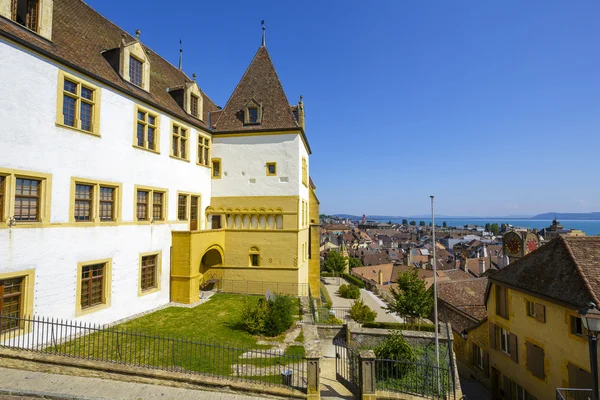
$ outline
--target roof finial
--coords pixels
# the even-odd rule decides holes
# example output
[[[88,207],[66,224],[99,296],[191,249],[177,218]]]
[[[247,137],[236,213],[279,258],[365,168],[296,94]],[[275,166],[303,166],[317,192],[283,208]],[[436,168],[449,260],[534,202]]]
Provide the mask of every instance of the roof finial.
[[[182,44],[182,40],[180,38],[180,49],[179,66],[179,70],[182,70],[182,63],[183,53]]]
[[[262,31],[262,47],[266,47],[266,32],[265,21],[263,20],[261,21]]]
[[[196,82],[196,77],[197,79],[196,73],[193,73],[192,77],[193,75],[193,81]]]
[[[136,36],[137,41],[138,40],[140,39],[141,32],[138,28],[135,32]]]

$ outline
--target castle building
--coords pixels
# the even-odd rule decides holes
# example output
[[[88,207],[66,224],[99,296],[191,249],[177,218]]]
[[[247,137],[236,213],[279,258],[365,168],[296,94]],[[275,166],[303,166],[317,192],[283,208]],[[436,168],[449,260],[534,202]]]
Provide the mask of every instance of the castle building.
[[[173,302],[194,303],[199,299],[201,286],[218,280],[224,290],[264,294],[266,289],[300,296],[319,291],[319,207],[309,170],[310,147],[305,132],[303,101],[290,105],[263,41],[226,105],[221,110],[199,86],[205,77],[191,78],[142,43],[139,30],[133,37],[79,0],[0,0],[0,251],[0,309],[3,316],[40,315],[107,323]]]

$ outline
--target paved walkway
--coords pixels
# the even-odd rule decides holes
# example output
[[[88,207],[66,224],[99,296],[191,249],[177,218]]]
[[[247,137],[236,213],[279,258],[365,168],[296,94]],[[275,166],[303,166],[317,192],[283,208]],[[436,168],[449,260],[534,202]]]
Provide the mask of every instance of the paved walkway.
[[[364,289],[360,289],[361,297],[365,304],[377,313],[376,321],[381,322],[403,322],[401,318],[395,315],[389,314],[382,308],[386,305],[384,302],[372,293]],[[344,307],[349,308],[354,300],[340,297],[337,293],[340,285],[336,282],[340,279],[342,283],[346,282],[340,278],[324,278],[325,286],[331,298],[333,307]]]
[[[104,400],[108,399],[121,400],[151,400],[155,399],[202,400],[223,400],[227,399],[240,400],[262,399],[252,396],[178,388],[148,384],[126,382],[96,378],[72,376],[10,369],[0,367],[0,398],[12,399],[10,395],[22,395],[26,400],[28,395],[33,397],[50,396],[56,398],[90,400]]]

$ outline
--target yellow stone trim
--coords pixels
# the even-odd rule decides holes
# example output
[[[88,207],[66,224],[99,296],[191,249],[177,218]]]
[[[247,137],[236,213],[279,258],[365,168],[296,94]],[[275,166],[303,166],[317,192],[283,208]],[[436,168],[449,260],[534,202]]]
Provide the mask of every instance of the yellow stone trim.
[[[39,227],[50,223],[52,174],[5,168],[0,168],[0,175],[5,176],[6,180],[5,185],[3,215],[0,215],[0,228],[8,228],[9,219],[14,216],[15,197],[16,185],[16,178],[22,178],[40,180],[40,193],[39,221],[16,221],[12,228],[35,227]]]
[[[187,125],[181,124],[171,120],[171,124],[170,135],[171,139],[170,146],[170,157],[176,159],[189,162],[190,154],[189,149],[189,145],[191,138],[191,129]],[[173,153],[173,146],[172,140],[176,138],[177,139],[178,149],[181,149],[181,140],[185,138],[185,153],[186,157],[183,158]],[[181,130],[185,130],[186,135],[184,138],[181,134]],[[174,129],[177,129],[177,133],[174,132]]]
[[[0,280],[24,277],[22,285],[21,305],[20,314],[20,318],[28,318],[33,316],[34,297],[35,289],[35,269],[31,269],[25,270],[4,273],[0,273]],[[31,329],[31,324],[28,324],[21,322],[21,326],[17,329],[1,333],[0,336],[4,339],[8,339],[28,333]]]
[[[306,187],[308,187],[308,166],[306,157],[303,156],[302,159],[302,184]]]
[[[212,143],[213,145],[212,137],[203,133],[204,132],[196,131],[197,135],[196,150],[197,150],[196,159],[196,165],[208,168],[212,170],[211,160],[212,152]],[[201,145],[203,148],[208,146],[208,156],[206,160],[206,164],[199,163],[199,155]],[[208,139],[208,145],[202,145],[200,143],[200,138],[204,139]]]
[[[82,78],[60,69],[58,70],[57,89],[56,114],[55,122],[57,126],[74,130],[78,132],[100,137],[100,115],[101,91],[99,87]],[[64,124],[63,109],[63,100],[66,95],[64,89],[64,84],[65,78],[77,84],[77,93],[68,97],[76,98],[74,122],[76,126],[71,126]],[[92,103],[92,119],[91,117],[92,131],[81,129],[81,124],[80,113],[81,109],[80,104],[82,100],[81,91],[82,86],[93,91],[93,101],[85,100],[86,103]]]
[[[150,64],[149,59],[144,49],[138,39],[127,44],[123,38],[120,45],[119,66],[119,71],[121,76],[124,80],[141,89],[149,92],[150,86]],[[130,62],[130,57],[132,57],[142,64],[142,69],[141,86],[138,86],[133,83],[129,74]]]
[[[168,224],[168,189],[164,188],[150,186],[140,185],[134,185],[133,200],[133,221],[137,224],[143,225],[156,224]],[[145,191],[149,191],[148,208],[148,220],[137,220],[137,194],[138,190]],[[158,221],[153,221],[153,192],[163,193],[163,204],[162,211],[163,219]]]
[[[110,258],[97,260],[81,262],[77,263],[77,281],[75,305],[75,316],[78,317],[96,312],[110,307],[111,303],[112,289],[112,259]],[[105,268],[103,274],[103,300],[102,304],[96,305],[88,308],[82,309],[81,304],[82,278],[82,269],[83,267],[97,264],[105,264]]]
[[[73,226],[94,226],[101,225],[103,226],[112,224],[117,225],[121,223],[122,219],[122,184],[114,182],[102,181],[84,178],[72,177],[71,179],[70,192],[69,215],[69,223]],[[77,184],[81,184],[93,186],[92,199],[92,207],[91,211],[92,215],[92,221],[76,221],[74,217],[75,207],[75,192]],[[110,187],[115,189],[114,202],[113,204],[114,216],[112,221],[101,221],[99,217],[99,204],[100,206],[99,192],[100,186],[105,187]]]
[[[202,206],[202,194],[200,193],[184,191],[177,191],[176,202],[176,220],[180,223],[189,223],[190,219],[191,207],[191,197],[195,196],[199,197],[198,208],[198,230],[200,230],[201,224],[200,226],[202,216],[203,214],[201,210]],[[181,195],[186,196],[186,216],[185,220],[178,220],[179,212],[179,196]]]
[[[277,171],[276,162],[267,162],[266,165],[266,175],[269,176],[275,176],[277,175]],[[274,172],[272,173],[270,173],[270,168],[272,165]]]
[[[155,111],[137,104],[134,105],[133,126],[133,142],[132,146],[137,149],[145,150],[156,154],[160,154],[160,114]],[[154,131],[155,149],[148,149],[147,138],[147,130],[148,122],[146,118],[145,124],[146,126],[144,133],[144,146],[138,146],[137,141],[138,112],[142,112],[147,114],[147,117],[152,116],[155,118],[155,133]]]
[[[160,291],[162,286],[162,251],[156,251],[152,252],[139,253],[138,264],[138,297],[144,296],[153,293]],[[146,256],[156,256],[157,260],[155,282],[156,284],[154,288],[143,291],[141,287],[142,275],[142,258]]]
[[[222,163],[221,158],[212,158],[211,161],[211,175],[212,179],[221,179],[222,175],[222,171],[223,167]],[[219,165],[219,171],[218,169],[219,174],[218,175],[214,175],[214,165],[216,161]]]

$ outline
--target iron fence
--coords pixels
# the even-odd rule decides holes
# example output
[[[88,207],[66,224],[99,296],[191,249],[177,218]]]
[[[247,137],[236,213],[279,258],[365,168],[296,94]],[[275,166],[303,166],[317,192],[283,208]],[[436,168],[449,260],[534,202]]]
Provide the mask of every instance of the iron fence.
[[[333,308],[329,309],[324,307],[320,307],[315,310],[315,320],[317,324],[334,325],[342,325],[347,323],[350,318],[350,308]]]
[[[455,389],[452,368],[438,367],[430,363],[414,362],[390,359],[377,359],[375,364],[376,384],[377,389],[394,392],[399,392],[434,399],[446,399],[455,397]]]
[[[336,379],[341,383],[356,396],[359,397],[360,391],[360,362],[358,350],[350,348],[343,338],[334,339],[336,358]]]
[[[592,400],[593,396],[593,389],[565,388],[556,388],[556,400]]]
[[[0,330],[0,347],[23,350],[81,359],[108,362],[144,368],[169,371],[256,383],[271,386],[288,386],[303,390],[307,387],[306,361],[303,356],[266,349],[259,349],[160,334],[152,334],[121,328],[82,322],[40,317],[20,318],[0,315],[0,326],[13,328]]]
[[[309,284],[305,283],[268,282],[264,281],[230,280],[231,279],[218,279],[213,284],[213,288],[220,292],[227,293],[252,294],[257,295],[263,295],[268,291],[274,294],[281,294],[293,296],[308,296]]]

